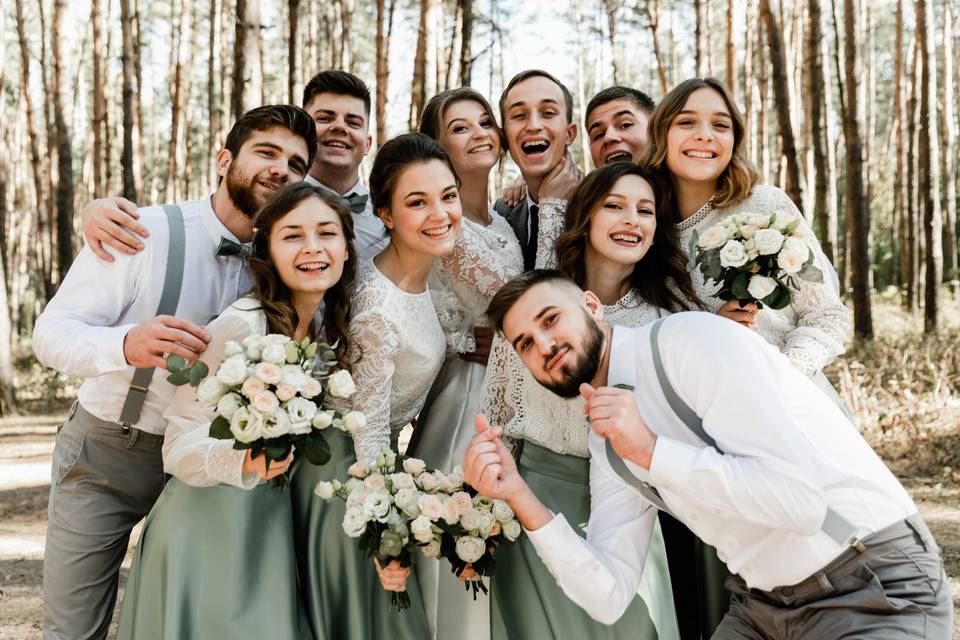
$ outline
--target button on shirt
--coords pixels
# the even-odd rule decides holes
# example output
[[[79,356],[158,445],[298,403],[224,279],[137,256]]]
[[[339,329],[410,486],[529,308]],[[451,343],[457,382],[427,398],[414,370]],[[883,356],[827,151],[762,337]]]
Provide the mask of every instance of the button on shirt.
[[[719,557],[752,588],[767,590],[800,582],[833,560],[845,549],[820,530],[828,505],[856,527],[860,538],[917,512],[908,494],[834,403],[774,348],[743,326],[712,314],[689,312],[669,316],[660,327],[659,342],[665,373],[679,395],[703,421],[703,427],[724,453],[708,446],[690,431],[671,410],[656,378],[649,338],[650,326],[613,328],[608,384],[631,384],[642,419],[658,435],[649,471],[626,461],[629,471],[658,490],[669,510],[705,542],[717,548]],[[560,514],[537,531],[527,532],[537,551],[568,596],[599,621],[611,623],[620,617],[638,588],[656,508],[615,473],[607,461],[604,440],[590,432],[591,512],[587,540],[580,538]]]
[[[352,213],[354,225],[355,239],[355,246],[361,263],[371,259],[383,250],[390,242],[384,225],[378,216],[374,214],[368,190],[358,181],[343,197],[355,194],[368,196],[365,210],[361,213]],[[318,186],[328,190],[333,191],[308,174],[303,180],[314,186]]]
[[[146,249],[133,255],[117,254],[113,263],[101,262],[86,245],[75,260],[56,294],[35,323],[33,346],[39,362],[66,374],[86,379],[78,392],[79,401],[87,411],[104,420],[117,421],[135,369],[126,362],[123,351],[124,338],[134,326],[155,317],[164,281],[169,235],[167,219],[161,206],[140,209],[140,221],[151,233],[143,242]],[[218,219],[208,198],[179,204],[184,216],[185,238],[184,275],[176,316],[202,326],[251,289],[251,282],[244,259],[238,256],[215,256],[221,237],[239,241]],[[166,423],[161,413],[170,406],[176,389],[165,380],[167,372],[158,368],[154,373],[137,428],[151,433],[163,434]]]

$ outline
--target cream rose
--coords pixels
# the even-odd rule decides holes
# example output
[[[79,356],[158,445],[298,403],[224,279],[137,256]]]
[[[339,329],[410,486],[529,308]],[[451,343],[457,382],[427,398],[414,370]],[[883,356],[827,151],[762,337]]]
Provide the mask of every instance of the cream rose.
[[[250,411],[245,408],[239,408],[233,415],[231,419],[230,430],[236,440],[242,443],[249,443],[257,440],[261,438],[263,434],[262,426],[263,424],[263,416],[254,411]]]
[[[258,394],[266,390],[266,384],[257,377],[253,376],[244,380],[241,390],[242,394],[251,399]]]
[[[492,512],[494,516],[500,523],[504,524],[514,519],[515,515],[511,507],[503,500],[495,499],[494,502]]]
[[[436,476],[430,472],[422,472],[417,478],[421,488],[425,491],[430,492],[435,490],[438,484]]]
[[[327,500],[331,499],[334,495],[335,491],[332,483],[324,481],[319,481],[315,487],[314,494],[322,499]]]
[[[418,476],[425,471],[426,466],[423,460],[416,458],[406,458],[403,462],[403,467],[405,471],[415,477]]]
[[[421,547],[423,555],[427,557],[437,558],[440,554],[441,548],[440,542],[433,537],[431,540]]]
[[[521,535],[521,527],[518,521],[512,520],[503,524],[503,534],[511,542],[516,540]]]
[[[226,392],[227,388],[221,380],[214,376],[206,378],[201,382],[197,388],[197,398],[200,404],[206,407],[212,407],[216,405]]]
[[[309,376],[305,376],[305,380],[300,388],[300,393],[306,398],[312,398],[320,394],[322,390],[321,382]]]
[[[411,489],[415,488],[414,478],[410,474],[403,472],[397,472],[389,475],[392,484],[393,490],[407,489]]]
[[[288,385],[280,383],[276,388],[275,392],[277,397],[281,402],[285,402],[290,400],[295,397],[296,392],[293,388]]]
[[[467,492],[462,491],[458,491],[453,493],[451,497],[457,504],[461,513],[465,512],[473,507],[472,498]]]
[[[785,247],[780,252],[777,257],[777,262],[781,270],[788,274],[793,274],[797,273],[803,268],[804,260],[799,254]]]
[[[447,499],[443,500],[442,509],[442,517],[445,522],[450,525],[456,524],[459,520],[461,511],[458,502],[450,496]]]
[[[420,513],[418,505],[419,498],[421,494],[415,489],[401,489],[394,496],[394,503],[407,518],[416,518]]]
[[[285,364],[281,366],[281,374],[280,383],[288,385],[294,389],[299,391],[308,377],[298,365],[290,364]]]
[[[363,509],[370,519],[381,519],[386,517],[392,503],[390,497],[386,492],[380,491],[372,491],[364,500],[363,505]]]
[[[758,275],[751,276],[747,289],[750,295],[757,300],[761,300],[771,294],[778,286],[776,281],[769,277]]]
[[[248,359],[257,361],[261,359],[261,352],[263,345],[263,338],[260,336],[249,336],[242,341],[242,345],[246,356]]]
[[[243,406],[244,406],[242,399],[238,394],[232,392],[226,394],[218,401],[216,409],[217,413],[229,421],[235,412]]]
[[[240,343],[236,341],[232,340],[227,340],[224,345],[224,353],[225,359],[236,355],[244,354],[244,350]]]
[[[365,427],[367,423],[366,417],[362,412],[356,411],[350,411],[343,416],[343,425],[346,432],[352,435]]]
[[[279,366],[271,362],[261,362],[256,365],[254,369],[255,376],[267,384],[276,384],[280,382],[281,378],[281,371]]]
[[[720,251],[719,255],[721,266],[726,268],[742,266],[748,262],[749,258],[743,244],[736,240],[729,240]]]
[[[313,417],[312,424],[313,428],[320,430],[323,430],[329,427],[333,421],[333,415],[331,411],[320,411]]]
[[[755,234],[753,240],[756,248],[760,255],[770,255],[779,252],[784,240],[783,234],[779,231],[775,229],[760,229]]]
[[[419,542],[425,544],[429,542],[433,539],[433,530],[431,521],[423,515],[419,515],[410,522],[410,531],[414,538]]]
[[[721,247],[725,244],[730,237],[728,230],[721,225],[714,225],[705,230],[703,234],[698,237],[698,246],[705,250],[709,250]]]
[[[455,550],[458,557],[465,562],[469,563],[473,563],[479,560],[484,554],[486,550],[485,542],[481,538],[470,536],[462,536],[457,539]]]
[[[234,386],[243,383],[247,376],[247,364],[243,356],[233,356],[223,361],[219,366],[215,377],[227,386]]]
[[[436,521],[442,517],[442,504],[438,496],[434,495],[422,495],[418,502],[418,506],[422,514],[432,521]]]
[[[345,370],[339,370],[330,376],[327,380],[327,386],[330,394],[335,397],[342,398],[346,398],[352,395],[356,390],[354,382],[350,373]]]
[[[368,463],[361,461],[357,461],[348,468],[347,473],[354,478],[363,479],[369,474],[369,467]]]
[[[475,508],[471,508],[462,512],[460,518],[460,523],[463,528],[468,530],[475,531],[479,530],[484,523],[484,519],[481,511]]]
[[[263,423],[263,437],[269,439],[276,438],[290,433],[291,429],[291,423],[289,418],[285,411],[275,411],[274,413],[264,416]]]
[[[384,490],[386,487],[386,482],[384,476],[379,473],[372,473],[364,478],[364,485],[371,490]]]
[[[368,520],[362,508],[357,507],[353,507],[346,510],[342,523],[342,527],[347,536],[354,538],[359,537],[363,534],[366,529]]]
[[[259,412],[265,415],[271,415],[278,410],[280,404],[276,395],[270,391],[265,390],[256,394],[251,400],[251,406]]]

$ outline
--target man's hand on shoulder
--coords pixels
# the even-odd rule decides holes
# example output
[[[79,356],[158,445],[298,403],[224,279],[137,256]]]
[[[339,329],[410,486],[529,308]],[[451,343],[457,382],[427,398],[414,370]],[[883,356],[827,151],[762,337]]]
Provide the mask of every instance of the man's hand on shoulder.
[[[595,389],[590,385],[585,383],[580,386],[580,392],[585,400],[584,413],[588,416],[593,432],[610,442],[615,452],[622,458],[636,464],[644,469],[649,469],[657,437],[649,428],[641,417],[632,390],[613,387],[600,387]]]
[[[114,258],[106,249],[106,245],[127,255],[133,255],[145,248],[139,237],[145,238],[149,236],[147,229],[137,221],[140,215],[136,204],[122,197],[111,197],[93,200],[84,207],[81,213],[82,233],[86,243],[98,258],[106,262],[113,262]]]
[[[177,354],[192,363],[206,350],[210,337],[206,330],[185,320],[170,316],[159,316],[135,326],[124,336],[123,351],[127,363],[138,368],[154,367],[166,369],[165,354]]]

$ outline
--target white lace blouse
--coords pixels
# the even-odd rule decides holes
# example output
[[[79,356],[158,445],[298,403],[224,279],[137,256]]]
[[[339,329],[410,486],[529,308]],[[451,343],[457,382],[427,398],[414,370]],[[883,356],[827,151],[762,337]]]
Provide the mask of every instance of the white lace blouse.
[[[380,451],[381,447],[391,445],[391,432],[398,432],[418,414],[426,398],[427,393],[443,362],[445,354],[445,339],[429,289],[421,293],[408,293],[399,288],[378,270],[372,260],[362,266],[356,280],[352,303],[353,307],[349,331],[351,341],[350,352],[356,391],[353,398],[354,409],[365,413],[367,425],[353,436],[357,460],[372,460]]]
[[[453,251],[441,257],[430,275],[429,286],[440,321],[447,338],[449,353],[466,353],[475,350],[473,331],[474,326],[486,326],[485,313],[490,300],[503,284],[523,271],[523,259],[519,243],[511,227],[505,219],[490,208],[491,224],[483,225],[464,217],[461,226],[461,232]]]
[[[759,184],[745,200],[735,205],[718,209],[707,206],[676,226],[679,241],[683,252],[688,252],[690,239],[695,229],[700,234],[727,216],[739,213],[751,213],[764,214],[779,211],[786,211],[800,219],[805,238],[814,252],[814,263],[824,274],[823,283],[802,282],[792,304],[780,311],[765,307],[758,313],[754,328],[765,340],[779,348],[794,365],[808,376],[816,373],[845,351],[844,343],[851,329],[850,315],[830,280],[830,266],[813,232],[793,202],[780,188]],[[697,293],[712,312],[718,310],[725,302],[714,296],[720,285],[707,286],[700,269],[695,269],[691,274],[692,283]]]
[[[199,487],[212,486],[220,483],[250,489],[257,485],[259,478],[254,474],[242,474],[245,451],[233,449],[233,441],[216,439],[209,437],[210,424],[216,416],[215,409],[202,407],[196,399],[196,389],[188,385],[177,388],[173,403],[163,414],[168,423],[165,433],[162,451],[165,472],[175,476],[187,484]],[[259,307],[259,302],[251,297],[245,297],[232,304],[206,327],[212,339],[200,359],[208,365],[212,376],[216,371],[224,351],[226,342],[231,340],[239,342],[250,335],[267,335],[267,319]]]

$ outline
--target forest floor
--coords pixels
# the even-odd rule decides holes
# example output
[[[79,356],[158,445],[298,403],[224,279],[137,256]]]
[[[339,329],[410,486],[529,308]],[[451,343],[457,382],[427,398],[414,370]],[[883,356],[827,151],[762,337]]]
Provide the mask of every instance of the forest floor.
[[[857,416],[859,429],[906,486],[942,549],[956,610],[960,611],[960,302],[947,302],[940,333],[937,337],[923,336],[921,320],[903,313],[893,299],[877,296],[874,302],[875,330],[879,338],[870,345],[852,345],[847,354],[826,371]],[[63,396],[72,392],[69,384],[60,383],[60,412],[49,403],[33,416],[0,419],[0,640],[36,639],[40,635],[42,566],[51,458],[57,425],[63,418]],[[140,535],[137,527],[121,573],[121,596],[134,544]],[[960,640],[960,620],[955,621],[953,640]]]

